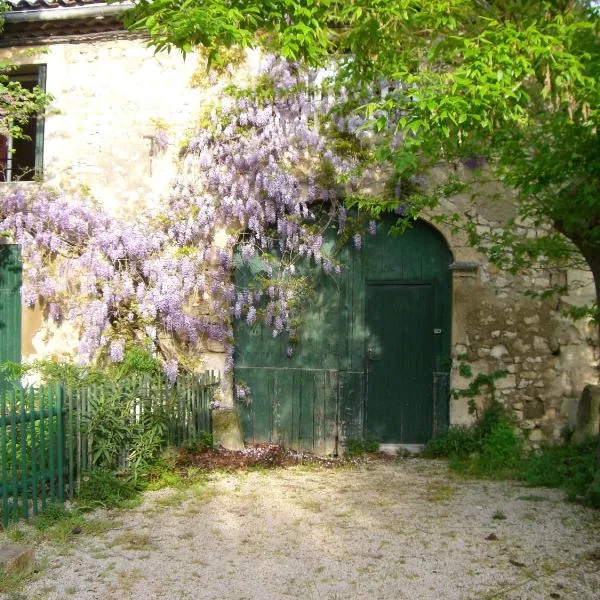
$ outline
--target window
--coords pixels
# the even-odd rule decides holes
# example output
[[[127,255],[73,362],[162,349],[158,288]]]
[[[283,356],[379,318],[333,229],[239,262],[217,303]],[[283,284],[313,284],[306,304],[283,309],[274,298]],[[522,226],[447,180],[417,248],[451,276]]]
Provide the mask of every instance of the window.
[[[29,181],[41,176],[42,172],[43,141],[44,121],[42,116],[33,116],[22,127],[24,138],[15,139],[0,135],[0,182],[7,182],[20,180]],[[34,65],[21,67],[11,73],[10,78],[18,82],[25,88],[31,91],[36,85],[45,91],[46,65]]]

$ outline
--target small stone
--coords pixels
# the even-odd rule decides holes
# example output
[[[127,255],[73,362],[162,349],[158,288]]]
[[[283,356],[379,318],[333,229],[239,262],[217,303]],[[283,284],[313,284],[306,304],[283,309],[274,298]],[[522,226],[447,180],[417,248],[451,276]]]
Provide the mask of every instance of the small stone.
[[[32,569],[34,560],[34,551],[33,547],[14,544],[8,544],[0,547],[0,571],[21,573],[28,572]]]
[[[507,354],[508,354],[508,352],[507,348],[503,345],[495,345],[491,350],[490,354],[493,358],[497,358],[498,359]]]
[[[523,567],[527,566],[523,563],[519,561],[513,559],[509,559],[509,563],[517,567]]]
[[[488,535],[485,539],[489,541],[496,541],[498,540],[498,536],[494,533],[492,533]]]
[[[544,439],[544,435],[541,429],[536,428],[532,430],[531,431],[529,435],[529,441],[532,442],[542,442]]]
[[[80,534],[82,530],[80,526],[75,526],[72,530],[72,534]]]

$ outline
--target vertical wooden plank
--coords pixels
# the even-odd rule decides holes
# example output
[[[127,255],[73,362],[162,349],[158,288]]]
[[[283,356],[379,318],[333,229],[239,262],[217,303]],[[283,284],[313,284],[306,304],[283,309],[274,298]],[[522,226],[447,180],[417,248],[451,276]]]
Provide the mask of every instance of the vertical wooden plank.
[[[43,116],[37,116],[35,123],[35,174],[37,178],[41,178],[43,175],[43,161],[44,139],[44,132],[45,120]],[[46,65],[38,65],[38,86],[45,91],[46,87],[46,73],[47,69]]]
[[[2,244],[0,248],[0,321],[3,325],[0,340],[0,362],[10,361],[21,362],[21,301],[20,292],[22,276],[21,251],[19,246],[14,244]]]
[[[68,495],[69,499],[72,499],[74,495],[74,465],[75,461],[74,452],[74,440],[75,436],[74,425],[73,402],[73,390],[66,389],[67,397],[67,406],[66,410],[67,426],[67,458],[68,480]]]
[[[20,436],[21,464],[21,488],[23,512],[23,516],[27,521],[29,518],[29,496],[27,483],[28,479],[28,460],[29,454],[27,444],[26,408],[24,388],[19,388],[19,408],[20,424],[19,422]]]
[[[320,439],[321,454],[332,454],[337,453],[338,426],[339,422],[338,413],[339,415],[339,372],[334,370],[330,370],[326,372],[326,379],[324,387],[324,413],[325,417],[324,430],[323,434]]]
[[[45,389],[45,394],[47,399],[48,411],[48,467],[49,489],[49,499],[52,504],[56,500],[56,444],[55,409],[54,399],[52,396],[52,388],[48,385]]]
[[[1,467],[1,485],[0,489],[2,497],[2,524],[5,529],[8,525],[9,519],[8,490],[9,486],[8,475],[8,449],[7,447],[9,442],[7,434],[7,405],[6,392],[0,389],[0,451],[2,460]]]
[[[83,440],[84,444],[82,458],[82,469],[85,471],[91,469],[91,461],[93,440],[89,430],[89,422],[91,411],[91,403],[97,400],[97,388],[96,384],[91,384],[86,390],[83,400],[83,417],[85,426]]]
[[[11,468],[12,496],[13,497],[12,516],[15,521],[19,519],[19,496],[17,456],[17,433],[16,410],[16,390],[13,388],[10,392],[10,411],[9,415],[10,419],[11,455],[10,454]]]
[[[60,385],[56,385],[54,389],[56,408],[56,426],[57,424],[56,438],[57,472],[58,500],[61,505],[64,504],[65,478],[65,459],[64,452],[65,444],[64,417],[62,388]]]
[[[30,387],[28,396],[29,398],[29,404],[30,422],[29,420],[31,443],[30,453],[31,471],[31,485],[32,507],[33,516],[38,514],[38,478],[37,459],[36,444],[38,443],[39,437],[36,430],[36,422],[39,420],[36,418],[35,395],[35,390]]]
[[[40,434],[40,467],[39,471],[40,475],[41,491],[41,502],[42,510],[46,509],[47,503],[47,459],[46,444],[47,440],[46,431],[47,418],[46,403],[44,388],[40,386],[38,392],[39,410],[40,418],[39,422]]]

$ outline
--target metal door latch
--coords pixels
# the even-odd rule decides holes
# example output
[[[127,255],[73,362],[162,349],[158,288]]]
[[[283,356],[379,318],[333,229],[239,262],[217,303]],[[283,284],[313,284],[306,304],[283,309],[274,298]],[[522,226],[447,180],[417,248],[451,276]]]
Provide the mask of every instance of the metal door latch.
[[[442,333],[442,329],[435,328],[433,331],[434,334],[440,334]]]

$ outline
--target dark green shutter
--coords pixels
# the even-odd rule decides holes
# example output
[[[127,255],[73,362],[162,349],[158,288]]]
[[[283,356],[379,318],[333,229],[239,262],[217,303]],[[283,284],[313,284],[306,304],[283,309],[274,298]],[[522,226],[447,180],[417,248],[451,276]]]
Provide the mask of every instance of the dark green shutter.
[[[0,363],[7,361],[21,362],[21,287],[22,275],[20,247],[16,245],[0,245]]]
[[[41,178],[43,174],[43,163],[44,141],[44,134],[45,120],[43,115],[37,117],[36,122],[35,145],[35,174],[37,178]],[[42,90],[46,91],[46,83],[47,65],[38,65],[38,85]]]

